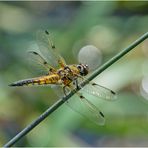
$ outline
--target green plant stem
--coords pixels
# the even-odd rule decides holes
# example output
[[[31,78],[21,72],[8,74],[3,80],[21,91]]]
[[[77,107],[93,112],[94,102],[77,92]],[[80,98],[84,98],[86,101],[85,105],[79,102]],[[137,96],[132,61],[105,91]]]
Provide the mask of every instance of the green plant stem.
[[[82,88],[78,88],[78,89],[73,90],[70,94],[59,100],[54,104],[50,107],[35,120],[30,124],[14,137],[7,143],[3,146],[5,147],[9,147],[12,146],[23,137],[28,133],[48,116],[57,109],[66,101],[78,91]],[[81,85],[84,86],[90,81],[93,79],[102,72],[118,60],[126,54],[131,50],[133,49],[142,42],[146,39],[148,38],[148,32],[147,32],[134,42],[126,48],[124,49],[112,58],[107,62],[100,67],[93,73],[88,77],[86,81],[83,81]]]

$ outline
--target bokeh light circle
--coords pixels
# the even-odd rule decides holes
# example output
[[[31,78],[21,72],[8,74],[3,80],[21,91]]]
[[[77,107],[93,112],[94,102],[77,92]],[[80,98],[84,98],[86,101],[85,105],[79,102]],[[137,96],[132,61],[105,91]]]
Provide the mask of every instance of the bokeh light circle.
[[[94,70],[95,69],[101,64],[102,60],[102,54],[100,50],[94,46],[92,45],[87,45],[82,48],[80,50],[78,54],[78,59],[79,63],[87,64],[88,65],[90,70]]]

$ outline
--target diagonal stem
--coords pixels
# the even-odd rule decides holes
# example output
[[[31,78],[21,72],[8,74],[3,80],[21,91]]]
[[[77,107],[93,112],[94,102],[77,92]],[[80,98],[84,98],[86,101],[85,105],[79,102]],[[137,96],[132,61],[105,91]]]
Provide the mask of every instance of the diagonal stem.
[[[54,104],[50,107],[44,112],[35,120],[26,127],[19,133],[14,137],[7,143],[3,146],[5,147],[9,147],[12,146],[18,141],[32,130],[41,122],[48,116],[57,109],[66,101],[78,91],[82,88],[76,88],[78,89],[74,89],[70,94],[59,100]],[[102,72],[110,66],[117,61],[131,50],[133,49],[142,42],[146,39],[148,38],[148,32],[147,32],[126,48],[124,49],[108,61],[100,67],[91,75],[87,78],[87,80],[82,82],[81,86],[85,86],[87,83],[93,79]]]

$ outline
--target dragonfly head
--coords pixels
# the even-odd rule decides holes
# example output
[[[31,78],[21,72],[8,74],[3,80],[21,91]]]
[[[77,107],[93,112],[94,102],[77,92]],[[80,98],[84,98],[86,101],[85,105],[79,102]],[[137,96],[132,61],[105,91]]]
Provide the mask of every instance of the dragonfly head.
[[[77,67],[79,70],[81,76],[84,76],[88,74],[88,69],[89,71],[88,65],[84,64],[78,64]]]

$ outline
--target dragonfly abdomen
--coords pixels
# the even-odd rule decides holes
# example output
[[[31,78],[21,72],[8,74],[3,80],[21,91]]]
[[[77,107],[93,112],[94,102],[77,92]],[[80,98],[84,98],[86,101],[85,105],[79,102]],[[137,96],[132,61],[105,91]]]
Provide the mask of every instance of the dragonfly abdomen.
[[[29,79],[23,80],[15,82],[9,85],[12,86],[28,86],[41,85],[56,84],[60,83],[59,82],[59,76],[57,75],[48,75],[50,76],[45,76]]]
[[[25,79],[27,80],[23,80],[15,82],[9,85],[10,86],[23,86],[28,85],[33,83],[33,79]]]

